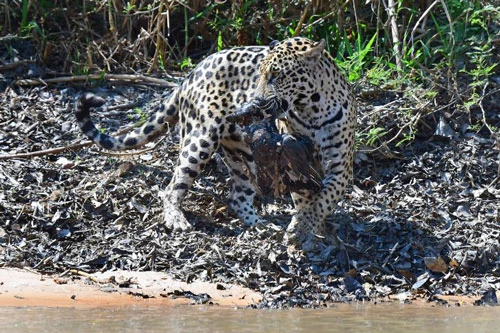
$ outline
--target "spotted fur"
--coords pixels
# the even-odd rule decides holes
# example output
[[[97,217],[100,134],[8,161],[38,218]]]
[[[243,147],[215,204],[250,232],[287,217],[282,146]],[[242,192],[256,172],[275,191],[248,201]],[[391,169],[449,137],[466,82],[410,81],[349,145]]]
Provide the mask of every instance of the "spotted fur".
[[[319,158],[327,174],[320,194],[313,194],[306,191],[292,194],[297,211],[288,229],[291,239],[304,240],[306,236],[323,232],[326,217],[341,198],[348,184],[352,171],[355,114],[353,101],[346,82],[324,48],[324,42],[314,43],[306,38],[293,38],[279,43],[274,41],[269,47],[240,47],[216,53],[204,59],[172,94],[161,103],[145,124],[133,132],[115,138],[96,129],[89,115],[90,108],[102,105],[105,100],[90,93],[85,94],[76,102],[75,113],[78,124],[84,133],[95,143],[105,149],[120,150],[135,148],[153,140],[179,122],[181,140],[179,156],[175,170],[164,199],[165,219],[168,227],[183,229],[190,227],[179,208],[187,191],[215,151],[222,150],[232,181],[229,204],[245,224],[252,225],[260,221],[253,204],[256,192],[248,176],[255,172],[254,159],[239,125],[225,118],[256,100],[276,101],[284,111],[286,130],[293,134],[307,135],[314,141]]]
[[[286,231],[289,241],[303,242],[308,236],[325,233],[325,218],[332,212],[338,202],[342,198],[352,176],[353,164],[354,135],[356,119],[355,103],[345,79],[326,50],[324,40],[316,43],[304,38],[293,38],[273,45],[260,67],[260,74],[255,99],[275,99],[280,102],[285,110],[286,118],[285,126],[288,133],[309,136],[314,143],[321,163],[326,175],[320,192],[301,191],[291,194],[297,211]]]

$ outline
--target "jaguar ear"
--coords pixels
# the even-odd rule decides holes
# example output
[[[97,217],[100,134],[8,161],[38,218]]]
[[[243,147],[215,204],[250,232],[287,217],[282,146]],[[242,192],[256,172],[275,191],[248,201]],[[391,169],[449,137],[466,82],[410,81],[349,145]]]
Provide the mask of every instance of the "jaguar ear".
[[[269,45],[270,49],[271,50],[275,49],[274,48],[279,42],[278,40],[274,40],[272,41],[271,41]]]
[[[311,65],[316,65],[320,59],[323,52],[325,48],[325,41],[326,40],[322,39],[320,41],[312,45],[311,49],[310,49],[304,52],[304,55],[307,63]]]

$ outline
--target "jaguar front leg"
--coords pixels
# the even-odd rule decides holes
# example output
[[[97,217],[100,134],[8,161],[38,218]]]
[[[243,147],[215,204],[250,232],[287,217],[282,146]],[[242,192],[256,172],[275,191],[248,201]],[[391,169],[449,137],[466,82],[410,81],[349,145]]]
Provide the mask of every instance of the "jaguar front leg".
[[[173,190],[170,186],[164,192],[160,192],[160,197],[163,201],[163,217],[166,228],[176,231],[185,231],[191,229],[192,227],[188,220],[186,218],[183,211],[181,209],[181,204],[182,200],[179,200],[177,191]]]
[[[337,174],[327,176],[323,182],[323,187],[319,193],[304,193],[300,194],[296,193],[292,193],[297,212],[292,218],[291,222],[287,228],[284,240],[289,246],[300,246],[312,240],[317,236],[326,236],[326,218],[332,213],[336,206],[343,196],[348,184],[347,177]]]

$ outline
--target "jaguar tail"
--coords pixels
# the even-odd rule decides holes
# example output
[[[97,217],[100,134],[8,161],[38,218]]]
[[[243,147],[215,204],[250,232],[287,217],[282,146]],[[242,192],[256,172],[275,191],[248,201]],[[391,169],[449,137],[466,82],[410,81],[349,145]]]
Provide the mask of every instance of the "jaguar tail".
[[[138,128],[131,132],[117,136],[111,136],[97,129],[92,121],[90,114],[91,108],[99,107],[105,104],[105,99],[92,93],[85,93],[75,102],[75,114],[78,126],[87,137],[96,144],[104,149],[117,151],[136,148],[154,140],[171,126],[175,125],[178,119],[178,108],[176,104],[175,91],[168,98],[157,105],[155,112],[152,113],[147,121]]]

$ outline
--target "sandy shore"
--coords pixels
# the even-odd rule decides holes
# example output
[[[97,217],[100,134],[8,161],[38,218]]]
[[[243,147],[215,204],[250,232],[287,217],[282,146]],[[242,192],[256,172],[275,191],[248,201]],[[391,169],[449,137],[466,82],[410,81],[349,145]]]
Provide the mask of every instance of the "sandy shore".
[[[11,268],[0,268],[0,307],[7,306],[80,307],[111,307],[133,305],[148,306],[152,305],[171,306],[195,304],[202,304],[201,299],[208,294],[210,298],[203,304],[210,304],[226,307],[245,307],[257,303],[262,299],[262,295],[250,289],[235,285],[225,284],[225,285],[199,281],[188,283],[176,280],[161,272],[139,272],[117,271],[91,274],[79,273],[74,272],[62,277],[58,276],[43,275],[27,270]],[[433,306],[445,300],[450,306],[471,306],[481,297],[465,296],[441,296],[434,302],[429,302],[422,298],[413,297],[409,304],[416,306]],[[384,300],[389,302],[400,303],[402,301],[396,298]]]
[[[0,306],[34,306],[57,307],[98,307],[132,305],[160,305],[171,306],[197,303],[196,297],[188,297],[193,294],[200,296],[206,294],[210,296],[209,302],[222,306],[243,307],[259,302],[262,296],[254,291],[239,286],[226,284],[222,285],[205,282],[194,282],[189,284],[175,280],[161,272],[135,272],[119,271],[91,274],[86,276],[71,274],[62,277],[56,276],[41,275],[30,271],[10,268],[0,268]]]

